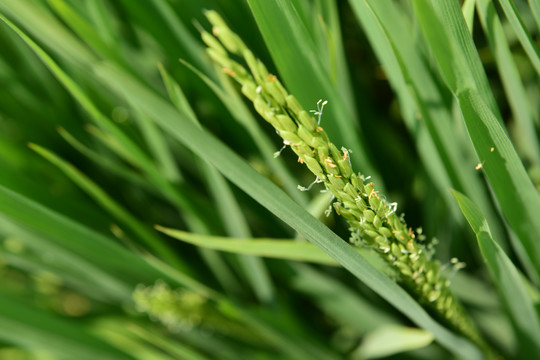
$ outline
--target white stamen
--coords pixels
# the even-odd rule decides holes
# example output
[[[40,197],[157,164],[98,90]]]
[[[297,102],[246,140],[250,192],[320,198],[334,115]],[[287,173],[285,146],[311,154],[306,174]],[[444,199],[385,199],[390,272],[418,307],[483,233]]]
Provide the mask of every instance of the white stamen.
[[[317,177],[307,188],[300,185],[297,186],[297,188],[301,191],[309,191],[313,186],[314,185],[318,183],[319,183],[323,182]]]
[[[335,198],[335,197],[333,194],[332,196],[328,204],[329,204],[327,210],[325,210],[325,213],[326,217],[329,217],[332,212],[332,208],[333,208],[332,204]]]
[[[310,110],[310,112],[314,113],[314,115],[318,116],[318,125],[320,125],[321,120],[324,106],[329,102],[325,100],[324,103],[321,98],[317,103],[317,111],[313,110]]]

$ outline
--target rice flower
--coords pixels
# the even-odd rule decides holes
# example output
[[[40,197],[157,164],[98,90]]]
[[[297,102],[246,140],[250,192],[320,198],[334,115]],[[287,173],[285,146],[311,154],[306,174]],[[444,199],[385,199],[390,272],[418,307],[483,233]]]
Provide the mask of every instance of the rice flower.
[[[472,321],[449,289],[449,280],[443,276],[440,263],[431,259],[429,246],[423,241],[423,234],[408,227],[403,217],[397,213],[397,204],[388,202],[372,182],[367,182],[367,178],[351,169],[350,151],[344,148],[339,149],[331,142],[320,123],[323,108],[326,103],[320,100],[314,113],[317,119],[304,109],[294,96],[288,93],[277,77],[269,72],[264,64],[256,58],[239,37],[231,31],[221,17],[215,11],[207,11],[206,15],[213,27],[212,34],[202,31],[202,38],[208,47],[207,52],[211,59],[221,67],[222,71],[240,84],[242,93],[252,101],[255,109],[276,131],[283,140],[284,146],[289,146],[298,157],[298,161],[306,166],[316,177],[316,182],[321,182],[335,197],[333,204],[336,213],[346,219],[350,227],[352,244],[368,246],[379,254],[399,273],[398,281],[425,307],[446,324],[468,338],[487,351],[487,346]],[[231,58],[229,54],[241,56],[245,61],[249,70]]]

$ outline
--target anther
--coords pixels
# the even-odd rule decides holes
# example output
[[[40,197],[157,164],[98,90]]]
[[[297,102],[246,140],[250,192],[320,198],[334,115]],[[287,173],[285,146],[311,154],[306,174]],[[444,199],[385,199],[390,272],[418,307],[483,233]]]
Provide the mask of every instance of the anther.
[[[332,168],[336,168],[337,166],[338,165],[334,164],[331,158],[328,158],[324,159],[324,161],[328,166]]]
[[[373,188],[368,197],[369,198],[370,198],[374,196],[374,197],[379,198],[378,193],[378,191],[375,191]]]
[[[343,160],[348,160],[350,166],[352,167],[352,165],[350,157],[350,153],[352,153],[352,150],[348,149],[347,149],[344,147],[342,147],[341,150],[342,150],[344,155],[343,156]]]

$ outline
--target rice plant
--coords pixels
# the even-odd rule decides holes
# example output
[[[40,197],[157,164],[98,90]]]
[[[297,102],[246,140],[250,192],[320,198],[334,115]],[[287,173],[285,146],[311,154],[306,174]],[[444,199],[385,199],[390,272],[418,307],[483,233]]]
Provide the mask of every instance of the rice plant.
[[[539,291],[540,271],[540,148],[538,143],[540,54],[537,41],[540,24],[540,5],[537,1],[509,0],[359,0],[339,1],[305,0],[148,0],[0,0],[1,79],[0,132],[0,359],[453,359],[530,359],[540,355]]]

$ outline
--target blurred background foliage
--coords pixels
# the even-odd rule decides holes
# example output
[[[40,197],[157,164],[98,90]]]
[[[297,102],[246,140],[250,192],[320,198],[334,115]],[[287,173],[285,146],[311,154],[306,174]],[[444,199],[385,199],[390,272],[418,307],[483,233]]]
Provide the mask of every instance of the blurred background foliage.
[[[476,240],[449,189],[454,188],[471,198],[484,213],[495,239],[527,278],[528,300],[537,306],[538,263],[528,241],[502,213],[516,209],[499,200],[517,196],[511,190],[501,193],[478,165],[484,162],[473,146],[458,101],[434,47],[424,34],[426,20],[412,4],[435,8],[451,36],[469,26],[457,51],[480,61],[471,70],[484,69],[486,75],[473,78],[496,120],[502,121],[532,183],[540,189],[538,52],[537,41],[540,4],[536,1],[427,1],[369,1],[283,0],[267,3],[255,0],[0,0],[0,162],[0,359],[363,359],[381,357],[405,359],[451,358],[453,350],[439,345],[428,331],[415,328],[411,321],[341,267],[302,262],[304,247],[289,260],[267,259],[206,249],[171,239],[154,229],[155,224],[209,236],[304,240],[295,231],[226,179],[144,109],[144,96],[139,107],[114,87],[132,89],[105,69],[114,68],[178,109],[180,116],[201,125],[345,240],[350,236],[345,223],[334,214],[324,215],[331,197],[317,190],[298,192],[297,185],[307,186],[313,179],[288,150],[275,160],[272,153],[281,147],[280,141],[205,54],[199,30],[210,29],[203,10],[212,9],[220,13],[260,59],[279,77],[306,109],[314,109],[319,98],[330,100],[321,123],[337,145],[354,149],[351,158],[358,171],[371,176],[388,200],[397,201],[411,228],[421,227],[429,240],[437,243],[436,257],[445,265],[454,289],[496,350],[511,359],[536,346],[520,344],[519,327],[492,283]],[[393,277],[392,271],[365,252],[375,267]],[[457,275],[450,262],[454,257],[467,264]],[[534,240],[538,232],[527,223],[521,229]],[[459,8],[459,21],[453,22],[454,10]],[[508,12],[519,15],[517,26]],[[471,38],[476,48],[467,48]]]

